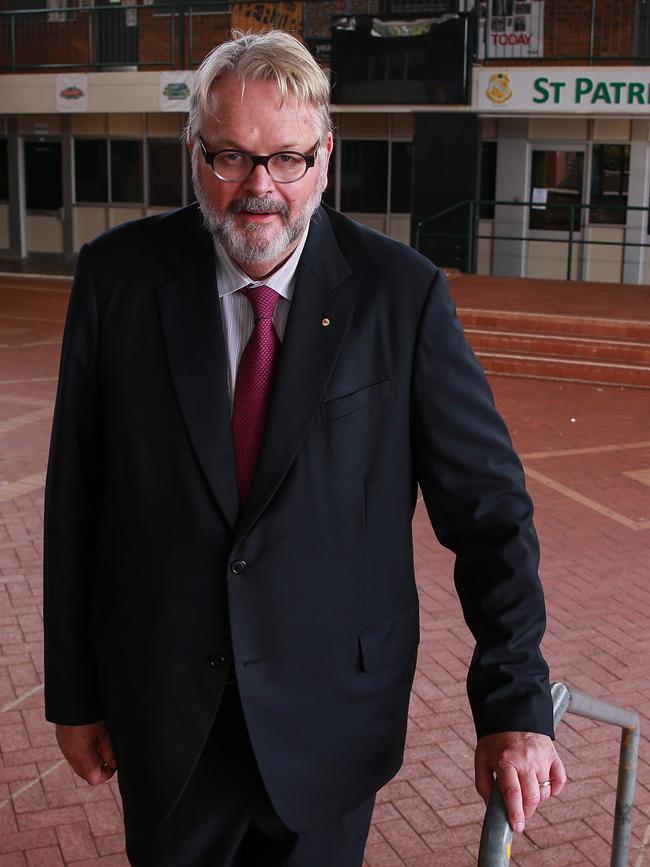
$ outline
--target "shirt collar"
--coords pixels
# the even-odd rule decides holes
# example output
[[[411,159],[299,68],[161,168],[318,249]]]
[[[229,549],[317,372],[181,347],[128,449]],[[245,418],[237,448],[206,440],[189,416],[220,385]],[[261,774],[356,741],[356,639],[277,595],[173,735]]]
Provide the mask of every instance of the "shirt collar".
[[[308,223],[297,246],[285,263],[271,275],[263,280],[252,280],[229,256],[218,239],[213,237],[215,247],[218,294],[220,298],[233,293],[247,286],[267,285],[272,288],[280,295],[288,300],[292,298],[295,280],[295,274],[307,237],[310,223]]]

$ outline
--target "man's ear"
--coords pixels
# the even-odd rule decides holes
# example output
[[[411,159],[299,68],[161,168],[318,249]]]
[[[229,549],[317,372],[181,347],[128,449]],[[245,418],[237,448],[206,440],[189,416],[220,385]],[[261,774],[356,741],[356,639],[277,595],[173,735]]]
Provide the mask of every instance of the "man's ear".
[[[333,136],[331,132],[328,132],[324,148],[325,152],[324,158],[325,162],[323,173],[323,188],[322,192],[324,192],[328,184],[328,173],[329,161],[331,157],[334,145],[333,140]]]

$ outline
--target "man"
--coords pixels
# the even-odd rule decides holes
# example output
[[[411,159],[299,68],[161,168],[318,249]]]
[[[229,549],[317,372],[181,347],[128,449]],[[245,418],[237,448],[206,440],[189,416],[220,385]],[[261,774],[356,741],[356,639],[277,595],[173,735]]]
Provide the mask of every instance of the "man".
[[[198,206],[125,225],[85,246],[79,257],[64,340],[46,495],[46,713],[73,768],[91,784],[108,779],[119,765],[129,857],[136,867],[360,867],[376,792],[400,767],[418,638],[418,612],[410,524],[420,484],[437,537],[457,553],[456,583],[468,624],[478,641],[467,682],[477,730],[476,783],[486,799],[497,776],[517,831],[543,798],[562,789],[565,774],[553,746],[547,669],[539,650],[545,613],[537,572],[537,544],[521,470],[478,364],[463,339],[440,271],[420,255],[319,205],[332,149],[327,80],[305,49],[287,33],[242,36],[212,51],[197,72],[187,134]]]

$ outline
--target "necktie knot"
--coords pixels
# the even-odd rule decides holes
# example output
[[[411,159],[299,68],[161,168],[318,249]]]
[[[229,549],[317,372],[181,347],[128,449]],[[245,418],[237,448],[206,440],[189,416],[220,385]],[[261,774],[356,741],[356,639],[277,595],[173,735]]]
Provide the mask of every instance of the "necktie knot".
[[[265,285],[261,285],[253,287],[246,287],[241,290],[249,301],[252,307],[255,322],[265,319],[272,319],[279,297],[278,293],[270,287]]]

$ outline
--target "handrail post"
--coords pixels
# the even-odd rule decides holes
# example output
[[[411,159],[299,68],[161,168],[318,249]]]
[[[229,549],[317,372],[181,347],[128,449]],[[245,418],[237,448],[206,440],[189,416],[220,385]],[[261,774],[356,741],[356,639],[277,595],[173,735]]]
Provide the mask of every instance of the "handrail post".
[[[567,269],[567,273],[566,277],[567,281],[571,281],[572,277],[572,264],[573,244],[574,222],[574,205],[571,203],[570,210],[570,218],[569,235],[568,246]]]
[[[467,269],[470,274],[474,273],[474,244],[475,228],[474,224],[475,220],[475,201],[473,200],[469,202],[469,225],[468,238],[467,261]]]
[[[185,26],[186,24],[185,19],[186,7],[182,5],[178,5],[179,17],[179,69],[185,69]],[[191,6],[187,6],[188,13],[191,14]]]
[[[16,71],[16,31],[15,26],[16,20],[16,16],[12,14],[11,17],[11,66],[12,73]]]

